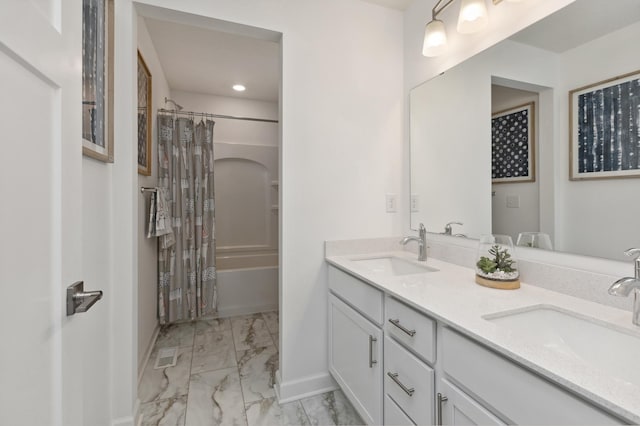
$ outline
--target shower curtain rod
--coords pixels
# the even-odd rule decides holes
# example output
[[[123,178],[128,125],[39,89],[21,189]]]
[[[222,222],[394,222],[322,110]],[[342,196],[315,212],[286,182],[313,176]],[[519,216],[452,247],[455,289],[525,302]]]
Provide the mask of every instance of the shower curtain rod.
[[[272,123],[277,123],[280,121],[276,120],[259,118],[224,115],[208,113],[185,111],[178,111],[161,108],[157,110],[159,113],[170,114],[177,114],[193,116],[218,118],[251,121],[263,122]]]

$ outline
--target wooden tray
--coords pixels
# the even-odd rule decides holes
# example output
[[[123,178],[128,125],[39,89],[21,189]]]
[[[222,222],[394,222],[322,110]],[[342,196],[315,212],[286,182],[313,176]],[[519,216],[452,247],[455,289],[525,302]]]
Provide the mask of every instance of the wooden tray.
[[[480,285],[491,288],[498,289],[511,290],[520,288],[520,282],[519,278],[514,280],[504,281],[491,280],[480,276],[476,274],[475,277],[475,282]]]

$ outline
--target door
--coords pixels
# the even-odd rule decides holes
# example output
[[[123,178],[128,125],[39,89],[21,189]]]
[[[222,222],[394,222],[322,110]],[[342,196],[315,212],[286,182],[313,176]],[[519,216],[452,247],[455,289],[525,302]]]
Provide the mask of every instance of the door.
[[[0,282],[3,293],[0,299],[0,327],[2,342],[0,361],[0,425],[80,425],[82,421],[82,374],[74,371],[82,371],[82,315],[66,316],[66,287],[81,278],[82,257],[81,250],[81,107],[82,3],[78,0],[1,0],[0,6],[0,120],[3,129],[0,138]]]
[[[353,309],[333,295],[330,295],[329,329],[329,370],[351,402],[365,421],[369,424],[379,425],[382,421],[382,344],[382,331]]]
[[[440,411],[443,425],[506,425],[504,423],[473,399],[447,380],[441,378],[440,383],[441,396],[443,397],[436,408]]]

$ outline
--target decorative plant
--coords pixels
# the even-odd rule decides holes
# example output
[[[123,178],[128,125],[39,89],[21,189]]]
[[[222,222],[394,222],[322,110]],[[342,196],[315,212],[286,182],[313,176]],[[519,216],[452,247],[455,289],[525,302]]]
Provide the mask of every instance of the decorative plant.
[[[477,263],[477,267],[482,271],[488,274],[498,271],[507,272],[505,273],[515,272],[516,270],[513,266],[514,261],[509,253],[507,248],[501,249],[499,245],[493,245],[487,252],[493,256],[492,258],[482,256]]]

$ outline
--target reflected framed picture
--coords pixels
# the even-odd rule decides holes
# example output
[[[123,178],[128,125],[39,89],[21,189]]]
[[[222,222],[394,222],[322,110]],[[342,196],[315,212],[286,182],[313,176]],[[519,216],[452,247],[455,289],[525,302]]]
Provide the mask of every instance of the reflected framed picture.
[[[83,0],[82,40],[82,128],[83,154],[104,162],[112,163],[114,159],[113,128],[113,94],[114,0]]]
[[[147,176],[151,176],[152,158],[152,130],[151,126],[152,84],[152,77],[148,68],[139,50],[137,56],[137,119],[138,127],[137,136],[138,158],[138,173]]]
[[[616,77],[573,90],[569,92],[570,128],[570,180],[574,180],[640,177],[640,70],[635,72]]]
[[[535,182],[535,103],[531,102],[526,104],[493,113],[491,126],[492,132],[492,183]]]

